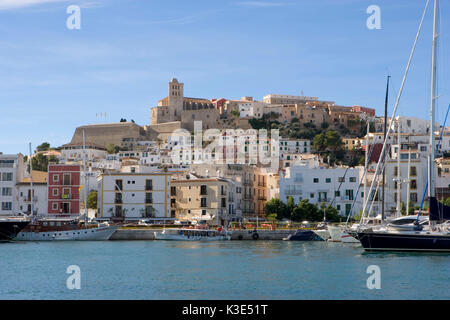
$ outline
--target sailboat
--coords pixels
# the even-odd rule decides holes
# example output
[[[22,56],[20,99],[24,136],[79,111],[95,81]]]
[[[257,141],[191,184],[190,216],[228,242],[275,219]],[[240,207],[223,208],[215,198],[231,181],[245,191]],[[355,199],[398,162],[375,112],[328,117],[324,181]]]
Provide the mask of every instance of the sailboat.
[[[408,229],[378,228],[365,228],[361,225],[358,231],[358,238],[366,251],[425,251],[450,252],[450,208],[439,202],[435,195],[435,150],[436,150],[434,133],[435,129],[435,105],[437,97],[436,92],[436,69],[438,26],[439,0],[434,0],[433,30],[432,65],[431,102],[430,149],[428,168],[428,191],[429,211],[428,224],[426,224],[417,217],[412,230]],[[423,22],[429,2],[428,0],[416,38],[397,101],[394,111],[394,115],[397,108],[405,80]],[[385,139],[382,154],[385,148],[387,139]],[[376,175],[379,171],[379,163],[376,170]],[[363,215],[367,208],[367,203],[363,211]],[[372,194],[373,184],[369,194]]]
[[[33,199],[31,202],[32,221],[15,236],[14,240],[23,241],[56,241],[60,240],[69,241],[91,241],[108,240],[116,231],[121,226],[117,224],[110,225],[109,223],[88,223],[88,217],[86,177],[86,156],[84,152],[84,197],[85,201],[84,212],[84,217],[79,217],[75,219],[71,218],[49,217],[36,218],[33,211]],[[30,147],[30,182],[31,194],[33,194],[31,155],[31,145]],[[83,130],[83,153],[85,149],[85,139]]]

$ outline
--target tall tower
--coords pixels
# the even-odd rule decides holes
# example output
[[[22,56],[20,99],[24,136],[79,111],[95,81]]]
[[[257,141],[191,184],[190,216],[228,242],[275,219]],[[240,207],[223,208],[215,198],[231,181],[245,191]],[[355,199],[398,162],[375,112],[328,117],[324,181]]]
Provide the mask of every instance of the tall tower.
[[[168,105],[170,109],[170,117],[175,121],[180,120],[181,118],[181,113],[183,108],[184,94],[184,85],[183,83],[179,83],[177,79],[173,78],[169,83],[168,100]]]

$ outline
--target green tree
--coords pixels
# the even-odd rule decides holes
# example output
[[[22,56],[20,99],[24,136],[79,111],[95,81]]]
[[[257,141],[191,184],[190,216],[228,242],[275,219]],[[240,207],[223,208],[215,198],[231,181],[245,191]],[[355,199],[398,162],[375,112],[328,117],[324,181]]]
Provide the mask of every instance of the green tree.
[[[301,221],[305,220],[312,221],[319,221],[323,220],[323,214],[321,215],[317,205],[311,204],[308,199],[304,199],[299,202],[298,206],[294,208],[293,215],[293,220],[296,221]]]
[[[325,134],[325,143],[327,148],[332,151],[335,151],[341,148],[343,144],[342,140],[338,132],[334,131],[327,131]]]
[[[58,163],[58,159],[54,156],[53,155],[48,157],[40,153],[39,153],[32,157],[32,164],[33,170],[48,172],[48,164],[51,162]]]
[[[322,132],[321,134],[316,135],[313,140],[313,145],[315,149],[317,152],[321,152],[325,151],[326,147],[326,141],[325,136]]]
[[[277,219],[277,214],[275,213],[271,214],[270,213],[267,217],[268,220],[272,222],[275,222]]]
[[[265,212],[267,216],[271,215],[272,214],[276,214],[278,219],[280,220],[287,216],[287,211],[286,204],[285,204],[279,199],[274,198],[272,199],[266,203],[265,208]]]
[[[50,148],[50,143],[46,142],[43,143],[38,146],[37,147],[37,152],[46,151],[48,151]]]
[[[114,144],[110,144],[107,146],[107,150],[108,154],[115,154],[119,152],[120,151],[120,147]]]
[[[92,190],[88,195],[87,200],[88,208],[91,209],[97,209],[97,204],[98,192],[96,190]]]

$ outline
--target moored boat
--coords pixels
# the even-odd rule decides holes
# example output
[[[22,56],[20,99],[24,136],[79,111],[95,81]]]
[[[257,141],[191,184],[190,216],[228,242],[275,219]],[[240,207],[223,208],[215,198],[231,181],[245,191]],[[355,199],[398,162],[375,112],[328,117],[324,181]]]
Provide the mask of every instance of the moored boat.
[[[436,185],[435,181],[436,167],[435,159],[437,151],[435,137],[435,114],[436,100],[438,99],[437,88],[437,41],[439,37],[439,0],[434,0],[433,31],[432,50],[431,81],[431,100],[430,113],[431,115],[429,133],[430,137],[428,161],[428,181],[426,188],[428,195],[429,209],[428,224],[421,222],[419,215],[411,226],[403,225],[392,225],[376,229],[372,228],[365,228],[361,227],[358,231],[358,237],[366,251],[425,251],[450,252],[450,208],[439,201],[436,197]],[[413,48],[403,82],[402,87],[404,83],[414,51],[426,12],[428,6],[427,2]],[[383,144],[382,155],[387,143],[387,136]],[[401,90],[394,111],[394,116],[401,94]],[[447,114],[442,127],[445,128],[445,124],[450,106],[447,110]],[[380,161],[375,172],[375,176],[379,171]],[[374,178],[369,195],[373,192]],[[442,129],[440,138],[438,143],[440,143],[442,138],[443,131]],[[400,124],[398,127],[398,134],[400,137]],[[363,216],[366,210],[366,205],[363,210]],[[401,207],[398,204],[397,209]],[[393,121],[390,125],[392,128]]]
[[[108,240],[121,225],[110,225],[105,223],[97,224],[88,224],[86,225],[70,218],[43,218],[29,224],[20,232],[17,235],[14,239],[20,241],[97,241]]]
[[[322,237],[312,230],[299,230],[292,234],[286,238],[282,240],[291,241],[325,241]]]
[[[18,233],[22,230],[31,222],[22,218],[10,217],[6,217],[4,218],[0,218],[0,241],[9,241],[14,239]]]
[[[231,240],[231,234],[227,232],[215,230],[199,229],[175,228],[177,229],[165,229],[160,232],[154,232],[155,239],[158,240],[186,241],[212,241]]]

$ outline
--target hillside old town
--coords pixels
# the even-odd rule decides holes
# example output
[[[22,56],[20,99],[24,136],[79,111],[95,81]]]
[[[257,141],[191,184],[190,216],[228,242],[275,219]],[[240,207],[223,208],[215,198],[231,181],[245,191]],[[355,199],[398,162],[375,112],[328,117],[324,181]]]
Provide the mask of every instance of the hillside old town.
[[[306,217],[286,209],[293,205],[310,204],[334,214],[331,218],[345,220],[349,214],[356,218],[360,213],[381,155],[384,138],[385,117],[375,115],[375,109],[361,106],[341,106],[332,101],[323,101],[316,97],[276,94],[268,94],[259,101],[247,96],[237,100],[222,98],[194,98],[185,96],[183,83],[174,78],[168,84],[168,95],[151,108],[149,125],[138,125],[134,120],[120,119],[120,122],[85,125],[76,128],[71,141],[61,146],[51,146],[47,141],[36,147],[31,155],[0,153],[0,216],[22,215],[74,217],[81,214],[87,201],[90,216],[100,221],[131,222],[145,219],[153,221],[178,222],[204,221],[214,225],[223,225],[231,221],[252,221],[272,217],[300,221]],[[411,117],[398,116],[394,119],[387,118],[387,128],[391,127],[385,163],[385,191],[377,189],[374,197],[373,214],[394,213],[400,204],[403,214],[412,213],[421,205],[427,183],[430,121]],[[450,130],[437,124],[435,135],[437,150],[436,195],[442,202],[450,198]]]

